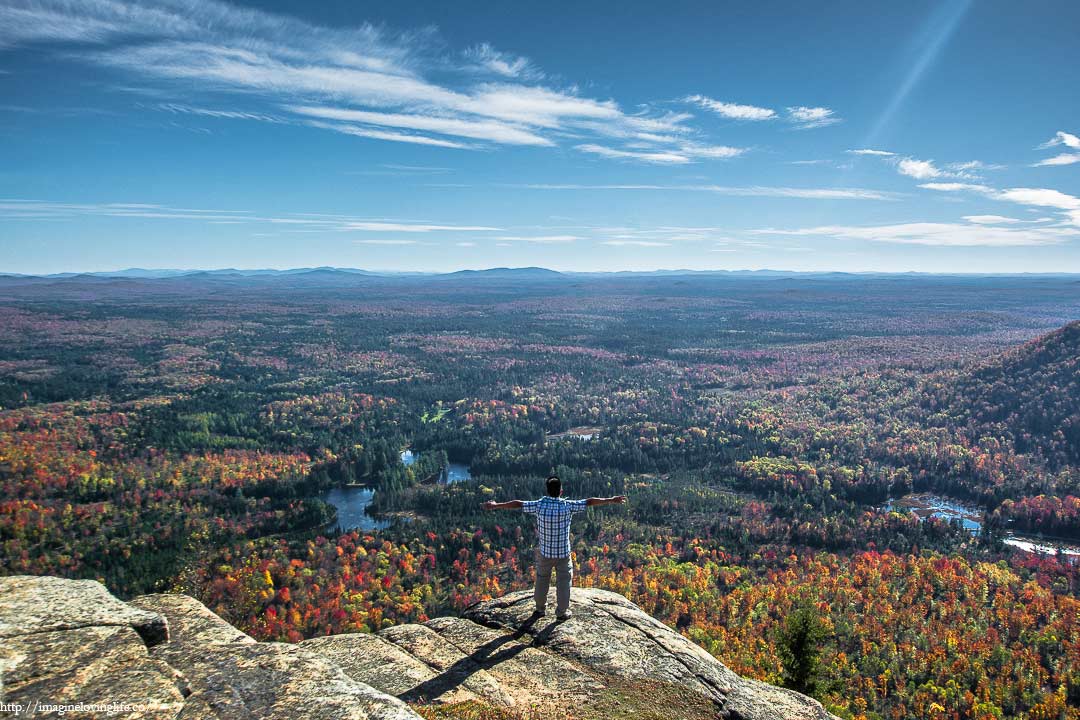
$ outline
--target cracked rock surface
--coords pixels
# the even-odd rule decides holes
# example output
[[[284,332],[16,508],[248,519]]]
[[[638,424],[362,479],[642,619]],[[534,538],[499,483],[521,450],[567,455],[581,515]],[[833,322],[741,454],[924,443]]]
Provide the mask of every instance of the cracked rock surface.
[[[0,703],[84,704],[81,710],[67,711],[64,717],[93,717],[237,720],[311,718],[321,720],[418,720],[417,708],[429,704],[442,706],[448,717],[474,717],[486,707],[513,718],[541,719],[574,717],[583,720],[626,718],[765,720],[834,720],[816,701],[790,691],[740,677],[706,652],[617,594],[591,589],[573,589],[570,620],[532,616],[531,590],[472,605],[461,617],[446,617],[387,628],[375,634],[347,634],[315,638],[296,644],[254,641],[188,595],[151,594],[123,603],[96,582],[44,577],[0,577]],[[60,716],[40,709],[34,717]]]

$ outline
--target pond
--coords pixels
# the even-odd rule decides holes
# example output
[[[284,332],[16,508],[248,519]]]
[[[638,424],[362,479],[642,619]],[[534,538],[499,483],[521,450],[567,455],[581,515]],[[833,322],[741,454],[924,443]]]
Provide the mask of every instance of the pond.
[[[948,521],[958,520],[962,526],[974,535],[980,534],[983,514],[980,509],[967,506],[956,500],[927,493],[920,493],[905,496],[896,500],[890,499],[881,509],[885,511],[895,510],[912,512],[922,520],[932,516]],[[1003,543],[1029,553],[1055,554],[1060,551],[1069,556],[1080,556],[1080,547],[1066,543],[1030,536],[1009,533]]]
[[[337,510],[337,527],[344,531],[355,530],[365,531],[382,529],[389,526],[389,521],[379,520],[368,514],[367,510],[374,497],[374,489],[362,486],[346,486],[331,489],[322,496],[322,500],[334,506]]]
[[[444,484],[453,484],[457,482],[465,481],[471,479],[471,473],[469,467],[465,464],[449,462],[444,469],[440,481]]]
[[[460,463],[449,462],[443,470],[440,476],[439,482],[443,484],[452,484],[471,479],[471,473],[468,465]],[[405,466],[410,466],[414,464],[419,457],[419,453],[407,448],[401,451],[400,455],[401,461]]]
[[[905,496],[897,500],[889,500],[882,509],[886,511],[895,510],[907,510],[912,512],[921,519],[936,517],[946,521],[959,520],[963,527],[973,534],[978,534],[981,529],[982,513],[980,509],[965,506],[957,501],[926,493]]]

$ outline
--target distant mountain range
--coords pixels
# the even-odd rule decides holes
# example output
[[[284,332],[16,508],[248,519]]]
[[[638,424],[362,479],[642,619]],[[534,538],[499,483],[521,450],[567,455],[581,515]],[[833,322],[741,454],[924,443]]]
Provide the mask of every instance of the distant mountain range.
[[[550,280],[579,277],[661,277],[680,276],[865,278],[870,277],[931,277],[935,274],[912,272],[893,273],[803,272],[766,269],[756,270],[713,270],[661,269],[650,271],[572,272],[562,272],[540,267],[507,268],[503,267],[442,273],[406,271],[374,271],[361,269],[322,266],[313,268],[275,269],[156,269],[134,268],[111,271],[50,273],[46,274],[0,273],[0,278],[50,280],[131,279],[147,280],[180,278],[195,279],[259,279],[290,278],[299,280],[324,281],[355,279],[359,276],[375,278],[401,278],[416,277],[458,279]],[[1048,276],[1064,276],[1070,273],[1047,273]],[[1032,277],[1029,272],[1017,275]]]

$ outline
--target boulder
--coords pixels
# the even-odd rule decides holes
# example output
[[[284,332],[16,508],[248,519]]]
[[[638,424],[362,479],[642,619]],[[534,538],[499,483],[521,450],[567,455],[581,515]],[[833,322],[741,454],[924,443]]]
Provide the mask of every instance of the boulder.
[[[167,664],[149,657],[148,645],[159,644],[168,638],[168,625],[162,616],[123,604],[94,581],[72,581],[49,577],[12,576],[0,579],[0,701],[37,708],[34,716],[104,717],[110,708],[127,718],[175,718],[184,706],[183,697],[176,683],[177,673]],[[82,704],[82,710],[50,710],[45,706]]]
[[[512,716],[559,720],[571,714],[583,720],[635,719],[666,720],[836,720],[815,701],[797,693],[740,677],[710,655],[618,594],[592,589],[573,589],[570,620],[533,616],[531,590],[470,606],[462,617],[446,617],[387,628],[376,634],[350,634],[310,639],[297,645],[254,641],[189,596],[157,593],[122,603],[96,582],[43,577],[0,577],[0,702],[23,704],[83,704],[80,709],[64,711],[67,718],[111,717],[156,720],[292,720],[419,720],[412,706],[436,703],[449,706],[446,717],[501,717],[507,710]],[[35,717],[60,714],[39,705]]]
[[[158,614],[166,618],[170,631],[170,641],[196,646],[214,643],[232,642],[255,643],[254,639],[234,627],[214,613],[196,599],[184,594],[152,594],[138,597],[127,603],[132,607]]]
[[[727,716],[744,720],[828,720],[833,717],[815,700],[794,692],[743,679],[701,648],[643,611],[621,595],[597,589],[575,588],[571,594],[571,617],[561,623],[547,616],[538,622],[531,618],[533,608],[531,591],[521,591],[474,605],[464,612],[465,617],[481,624],[528,632],[546,651],[618,678],[660,681],[679,684],[713,700]]]
[[[320,655],[337,665],[348,676],[354,680],[365,683],[381,691],[397,697],[423,697],[434,703],[455,703],[479,700],[478,696],[465,687],[448,682],[440,683],[438,672],[381,636],[367,633],[351,633],[314,638],[304,641],[299,645]]]
[[[168,640],[168,626],[164,616],[128,605],[112,596],[104,586],[94,580],[71,580],[48,576],[8,576],[0,579],[0,638],[45,631],[58,631],[97,626],[119,626],[133,628],[149,647]]]
[[[213,643],[200,647],[169,643],[156,650],[155,654],[180,672],[186,701],[179,719],[262,720],[291,720],[296,717],[317,720],[418,720],[419,716],[402,701],[349,678],[335,665],[323,657],[305,648],[283,643]]]

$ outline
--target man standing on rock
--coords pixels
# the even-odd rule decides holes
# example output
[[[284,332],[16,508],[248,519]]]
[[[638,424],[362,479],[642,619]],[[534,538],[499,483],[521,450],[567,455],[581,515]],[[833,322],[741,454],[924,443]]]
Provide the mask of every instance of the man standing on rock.
[[[569,604],[573,570],[570,554],[570,522],[573,514],[583,511],[585,507],[626,503],[626,496],[615,496],[608,498],[593,497],[581,500],[566,500],[562,498],[562,486],[559,478],[553,474],[546,481],[547,495],[539,500],[529,501],[514,500],[503,502],[487,501],[481,506],[486,510],[512,510],[521,509],[526,513],[536,515],[539,545],[536,552],[535,617],[544,616],[550,584],[552,569],[556,571],[557,604],[556,609],[556,620],[561,621],[570,618]]]

